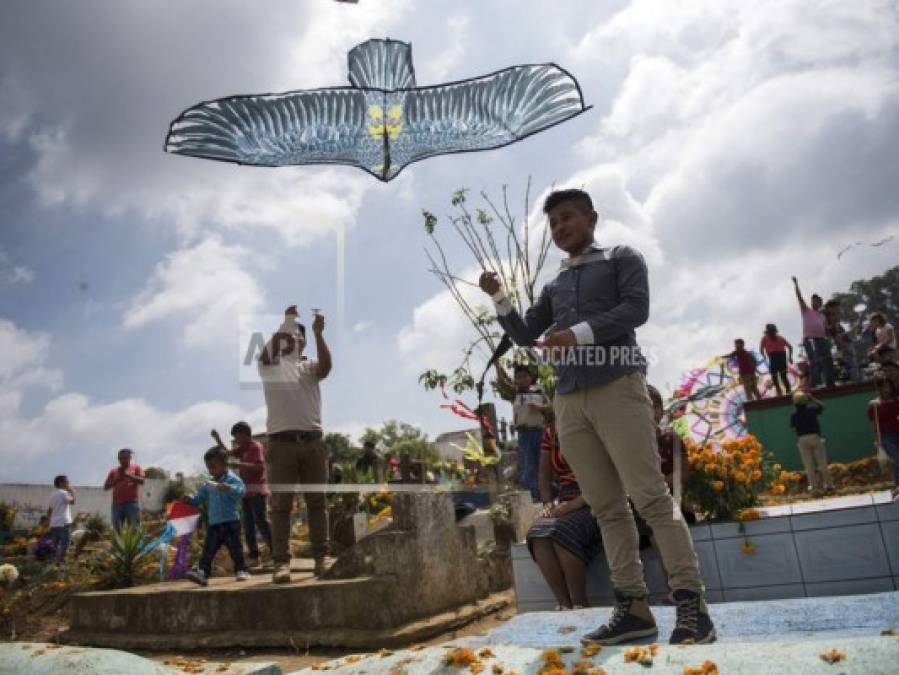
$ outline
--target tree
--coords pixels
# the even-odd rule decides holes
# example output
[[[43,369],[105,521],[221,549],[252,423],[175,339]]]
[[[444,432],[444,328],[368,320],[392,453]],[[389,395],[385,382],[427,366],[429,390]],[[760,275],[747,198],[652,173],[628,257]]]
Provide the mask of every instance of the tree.
[[[384,423],[380,429],[367,428],[363,435],[363,440],[373,440],[380,449],[382,455],[390,453],[399,458],[406,457],[414,461],[423,461],[429,465],[440,460],[440,456],[435,446],[421,429],[413,425],[395,420],[391,420]]]
[[[353,447],[351,439],[347,434],[332,432],[324,435],[324,441],[330,455],[335,463],[340,463],[355,460],[359,453],[358,449]]]
[[[881,275],[852,282],[848,292],[836,293],[831,298],[840,302],[841,312],[841,319],[854,324],[859,318],[859,314],[867,315],[873,312],[881,312],[886,316],[888,321],[896,321],[899,317],[899,265],[888,270]],[[866,306],[857,313],[854,308],[862,304]]]
[[[522,313],[535,302],[537,282],[546,261],[550,243],[549,228],[543,226],[538,235],[529,222],[530,202],[530,179],[524,195],[524,212],[519,226],[510,210],[507,186],[503,186],[501,210],[485,191],[480,192],[483,203],[470,211],[468,205],[468,189],[462,188],[454,192],[450,201],[453,211],[448,217],[452,230],[460,239],[480,270],[494,272],[498,275],[504,291],[518,311]],[[461,278],[458,271],[471,264],[454,264],[450,262],[443,244],[437,237],[438,218],[431,211],[423,210],[424,226],[432,245],[426,252],[431,267],[429,271],[438,277],[474,330],[473,338],[460,349],[462,357],[458,366],[449,374],[432,369],[420,374],[419,382],[428,390],[447,384],[457,393],[474,388],[476,379],[502,335],[486,296],[484,304],[471,304],[463,290],[464,285],[477,287],[477,283]],[[541,369],[541,376],[551,376],[551,369]],[[552,382],[545,382],[543,386],[551,387]]]

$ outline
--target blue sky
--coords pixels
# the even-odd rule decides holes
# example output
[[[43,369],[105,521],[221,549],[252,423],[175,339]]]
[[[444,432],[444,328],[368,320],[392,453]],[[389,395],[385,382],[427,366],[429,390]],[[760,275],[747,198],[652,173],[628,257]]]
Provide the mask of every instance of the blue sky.
[[[320,0],[266,3],[218,2],[126,2],[15,0],[6,4],[0,32],[0,435],[0,481],[44,482],[63,471],[80,483],[98,482],[122,445],[136,448],[140,462],[185,470],[197,465],[211,426],[225,430],[239,417],[263,427],[262,392],[239,387],[236,336],[240,315],[278,313],[288,304],[323,308],[336,369],[323,386],[325,425],[352,434],[393,417],[418,424],[432,434],[467,426],[419,388],[416,375],[428,367],[453,367],[470,332],[427,267],[421,208],[446,215],[450,192],[462,186],[497,194],[505,183],[518,201],[531,175],[535,201],[550,185],[587,187],[602,213],[598,241],[636,245],[650,262],[653,314],[638,338],[660,358],[649,379],[667,390],[683,371],[726,349],[738,334],[754,344],[768,320],[797,342],[799,322],[788,278],[797,273],[807,290],[827,294],[896,264],[897,247],[858,248],[838,261],[835,254],[848,242],[873,241],[896,231],[899,175],[899,18],[892,2],[579,2],[451,2],[361,0],[357,5]],[[411,41],[419,84],[471,77],[517,63],[554,61],[578,76],[591,112],[499,151],[442,157],[415,164],[387,185],[349,167],[254,169],[167,155],[161,149],[167,125],[185,106],[218,96],[343,84],[348,49],[371,36]],[[346,231],[345,322],[338,322],[336,285],[337,231]],[[459,267],[475,275],[461,248],[449,243]]]

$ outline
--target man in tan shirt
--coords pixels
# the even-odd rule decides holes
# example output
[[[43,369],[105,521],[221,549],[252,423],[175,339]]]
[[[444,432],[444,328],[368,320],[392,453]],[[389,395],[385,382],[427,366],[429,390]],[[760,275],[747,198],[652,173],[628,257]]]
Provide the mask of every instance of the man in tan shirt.
[[[267,471],[271,489],[273,582],[286,583],[290,581],[290,557],[289,540],[294,494],[292,486],[297,483],[322,485],[328,483],[328,453],[323,439],[319,382],[330,373],[332,365],[331,355],[323,336],[325,324],[322,314],[316,314],[312,327],[316,345],[317,360],[307,359],[303,354],[306,344],[305,326],[297,322],[298,312],[294,304],[286,309],[284,321],[260,354],[258,366],[263,385],[267,409]],[[326,569],[326,557],[328,550],[328,522],[324,491],[304,493],[307,510],[316,576],[321,576]]]

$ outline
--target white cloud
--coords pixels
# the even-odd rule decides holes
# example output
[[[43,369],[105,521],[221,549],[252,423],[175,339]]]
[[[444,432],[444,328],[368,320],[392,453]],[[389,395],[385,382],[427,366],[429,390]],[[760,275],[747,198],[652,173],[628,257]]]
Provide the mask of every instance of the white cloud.
[[[49,399],[39,411],[30,416],[24,416],[19,406],[27,387],[40,386],[56,390],[62,386],[62,374],[45,366],[54,346],[49,336],[23,330],[8,320],[0,319],[0,436],[16,441],[0,446],[0,480],[14,480],[26,475],[33,477],[65,471],[78,481],[99,481],[114,461],[116,448],[131,447],[136,450],[139,462],[144,466],[155,464],[173,471],[191,471],[202,464],[202,452],[210,445],[208,431],[215,426],[228,428],[236,419],[245,419],[258,428],[264,428],[264,409],[245,410],[224,401],[202,401],[173,412],[161,410],[139,398],[130,398],[109,402],[97,402],[78,392],[63,392]]]
[[[12,139],[26,137],[36,157],[28,178],[44,205],[57,209],[78,208],[114,216],[129,214],[154,223],[173,223],[188,244],[208,228],[276,233],[289,246],[305,245],[341,226],[352,226],[363,192],[376,184],[369,176],[351,168],[264,169],[236,166],[164,154],[161,147],[169,121],[183,109],[205,99],[236,94],[346,84],[346,52],[357,43],[387,29],[405,14],[408,0],[391,0],[352,8],[331,2],[272,4],[266,10],[278,15],[278,21],[258,21],[258,7],[234,5],[227,17],[209,18],[220,6],[202,2],[181,8],[178,23],[149,20],[150,7],[116,5],[102,14],[63,7],[51,19],[68,27],[58,34],[53,48],[0,33],[0,95],[0,132]],[[45,60],[71,52],[78,55],[78,77],[66,77],[67,66],[48,68]],[[42,20],[41,10],[8,17],[24,36]],[[217,35],[206,43],[198,60],[196,29]],[[166,57],[159,58],[160,40],[164,40]]]
[[[855,240],[876,240],[897,230],[899,159],[893,149],[899,145],[899,88],[896,84],[899,15],[894,2],[865,3],[690,0],[679,4],[637,0],[598,25],[589,27],[570,53],[586,91],[600,84],[614,93],[592,135],[575,143],[582,165],[555,187],[582,187],[592,194],[602,218],[596,238],[604,244],[629,243],[643,252],[649,264],[653,297],[651,321],[638,331],[640,341],[661,359],[650,373],[655,383],[676,385],[682,372],[728,349],[737,335],[756,345],[764,323],[775,321],[787,337],[798,343],[799,326],[789,276],[797,273],[807,287],[827,295],[895,264],[895,251],[863,249],[864,261],[837,262],[836,251]],[[400,334],[400,352],[417,364],[455,366],[470,332],[448,294],[442,291],[416,307],[412,322]]]
[[[352,328],[353,332],[357,333],[361,333],[365,332],[370,329],[373,325],[372,321],[367,321],[363,320],[355,323]]]
[[[17,140],[25,129],[29,119],[34,112],[34,102],[30,94],[13,73],[0,71],[0,135],[4,136],[11,141]]]
[[[463,14],[456,14],[447,20],[446,30],[442,32],[444,44],[448,45],[428,62],[424,71],[427,75],[429,82],[436,83],[463,78],[455,72],[466,53],[469,34],[470,16]]]
[[[473,328],[464,316],[449,291],[444,290],[428,299],[414,309],[411,323],[401,328],[397,335],[397,346],[406,371],[416,374],[432,368],[444,372],[451,371],[460,365],[464,357],[464,350],[476,335]],[[464,297],[475,306],[490,306],[490,299],[478,289],[463,287],[461,291]]]
[[[13,265],[7,253],[0,248],[0,284],[16,285],[21,284],[29,284],[33,282],[35,278],[35,272],[26,266],[22,265]]]
[[[224,245],[217,237],[211,237],[193,247],[176,251],[159,264],[145,288],[132,300],[123,320],[125,329],[138,329],[150,322],[172,317],[185,317],[184,340],[192,345],[221,342],[223,326],[237,326],[236,317],[255,313],[264,303],[263,291],[246,268],[257,263],[244,247]]]

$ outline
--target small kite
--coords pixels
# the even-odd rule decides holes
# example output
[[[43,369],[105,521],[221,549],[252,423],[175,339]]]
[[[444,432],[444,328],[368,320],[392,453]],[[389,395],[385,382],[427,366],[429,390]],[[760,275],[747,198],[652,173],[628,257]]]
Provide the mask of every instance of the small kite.
[[[200,519],[200,511],[195,507],[183,502],[178,501],[171,504],[168,514],[166,523],[159,537],[144,547],[145,553],[160,549],[160,580],[164,579],[168,549],[172,541],[177,537],[181,537],[176,553],[175,567],[183,567],[186,562],[187,550],[190,538],[196,529]]]
[[[893,240],[895,238],[891,235],[877,241],[868,243],[862,242],[857,242],[846,246],[838,252],[837,259],[839,260],[846,252],[855,247],[860,246],[879,247]]]
[[[512,66],[480,77],[431,86],[417,87],[413,66],[411,44],[389,39],[371,39],[354,47],[348,54],[350,86],[272,94],[234,96],[203,102],[188,109],[172,122],[165,143],[166,152],[254,166],[279,166],[321,164],[356,165],[385,183],[396,177],[404,167],[416,161],[443,154],[478,151],[502,147],[559,124],[587,110],[578,82],[566,71],[553,63]]]

